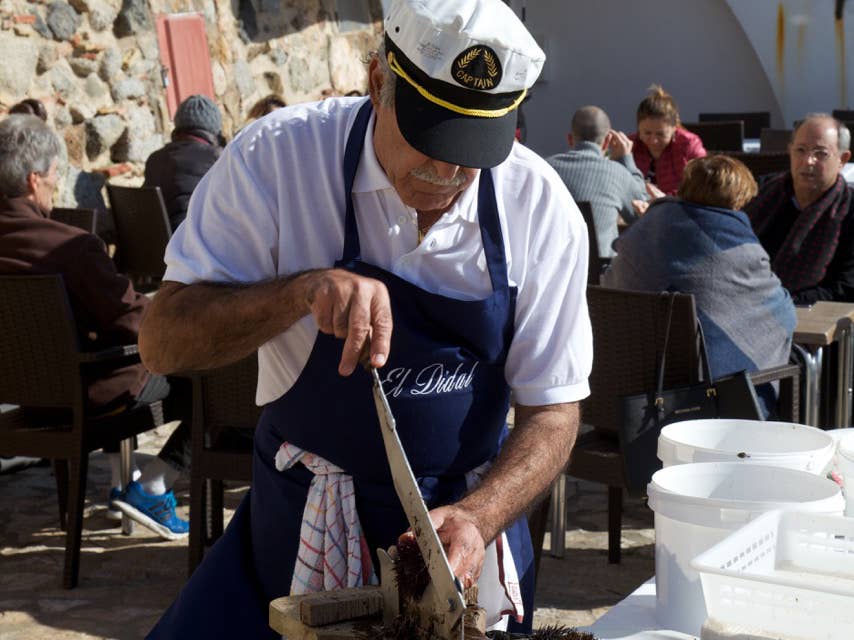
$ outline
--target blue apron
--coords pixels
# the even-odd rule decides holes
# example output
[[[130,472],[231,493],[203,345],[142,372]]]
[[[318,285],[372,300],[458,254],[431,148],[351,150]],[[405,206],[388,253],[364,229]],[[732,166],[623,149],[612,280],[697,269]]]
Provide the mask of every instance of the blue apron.
[[[319,332],[312,351],[296,383],[281,397],[265,407],[255,433],[252,489],[239,507],[222,538],[214,546],[149,637],[277,638],[267,625],[269,601],[288,594],[299,543],[301,518],[313,474],[300,464],[281,473],[274,466],[274,456],[284,440],[335,463],[353,477],[359,518],[376,566],[375,549],[391,547],[409,526],[393,488],[371,390],[371,376],[359,366],[348,378],[336,374],[343,341]],[[509,393],[503,367],[513,334],[516,289],[508,286],[506,261],[491,172],[481,170],[478,197],[478,218],[493,292],[483,300],[462,301],[428,292],[387,271],[361,261],[358,232],[351,192],[371,112],[369,100],[361,107],[347,141],[344,170],[347,199],[343,256],[334,266],[384,282],[389,292],[394,323],[389,359],[380,374],[405,449],[428,508],[456,502],[466,492],[465,473],[495,458],[505,435]],[[526,616],[521,625],[511,620],[510,631],[530,632],[534,591],[533,555],[525,517],[506,530],[519,576]]]

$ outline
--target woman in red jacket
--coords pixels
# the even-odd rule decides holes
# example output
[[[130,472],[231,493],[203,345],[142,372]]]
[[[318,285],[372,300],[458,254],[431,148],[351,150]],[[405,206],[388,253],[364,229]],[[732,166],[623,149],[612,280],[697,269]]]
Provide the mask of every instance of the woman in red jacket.
[[[634,143],[632,153],[637,166],[651,185],[650,192],[653,196],[660,195],[653,186],[668,196],[677,192],[684,168],[691,159],[706,156],[706,151],[699,137],[681,127],[678,108],[671,95],[665,92],[660,85],[652,85],[649,94],[639,105],[637,111],[638,131],[630,136]]]

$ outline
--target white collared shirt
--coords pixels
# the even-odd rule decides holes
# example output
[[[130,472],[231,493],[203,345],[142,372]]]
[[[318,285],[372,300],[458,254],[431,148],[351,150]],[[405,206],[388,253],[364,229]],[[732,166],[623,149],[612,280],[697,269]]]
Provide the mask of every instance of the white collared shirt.
[[[198,281],[250,283],[313,268],[329,268],[342,255],[344,236],[344,206],[343,157],[347,136],[363,99],[329,99],[280,109],[244,129],[195,189],[186,220],[178,227],[166,251],[167,270],[164,279],[188,284]],[[506,161],[492,170],[511,284],[518,287],[514,334],[504,373],[519,404],[535,406],[580,400],[589,394],[588,377],[592,363],[592,337],[586,302],[588,247],[583,219],[562,181],[545,161],[517,143]],[[402,203],[374,155],[372,117],[354,183],[353,198],[363,259],[431,292],[459,299],[480,299],[492,292],[477,219],[477,179],[433,226],[419,246],[416,211]],[[313,317],[307,316],[260,348],[257,402],[264,405],[283,395],[295,382],[308,359],[318,331]]]

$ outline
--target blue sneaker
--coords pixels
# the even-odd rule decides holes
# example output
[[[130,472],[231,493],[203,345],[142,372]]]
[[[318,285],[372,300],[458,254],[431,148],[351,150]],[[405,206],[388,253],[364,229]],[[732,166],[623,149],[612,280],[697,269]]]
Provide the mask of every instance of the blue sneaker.
[[[115,505],[115,501],[121,496],[121,489],[117,487],[114,487],[110,489],[107,503],[106,518],[110,520],[119,521],[122,519],[122,511]]]
[[[173,540],[180,539],[188,535],[189,523],[176,515],[176,500],[171,490],[163,494],[157,495],[148,495],[137,481],[133,481],[119,497],[113,503],[126,515],[166,539]]]

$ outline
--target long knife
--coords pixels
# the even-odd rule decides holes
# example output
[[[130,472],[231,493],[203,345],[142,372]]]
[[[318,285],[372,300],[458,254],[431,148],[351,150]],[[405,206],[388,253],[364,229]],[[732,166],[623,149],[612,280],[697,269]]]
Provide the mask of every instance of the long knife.
[[[463,625],[461,621],[465,606],[459,582],[451,570],[445,552],[430,518],[397,432],[395,421],[383,389],[377,369],[370,367],[373,378],[373,394],[394,486],[417,542],[430,577],[430,582],[421,599],[421,613],[423,621],[432,621],[441,637],[450,640],[463,640]]]

